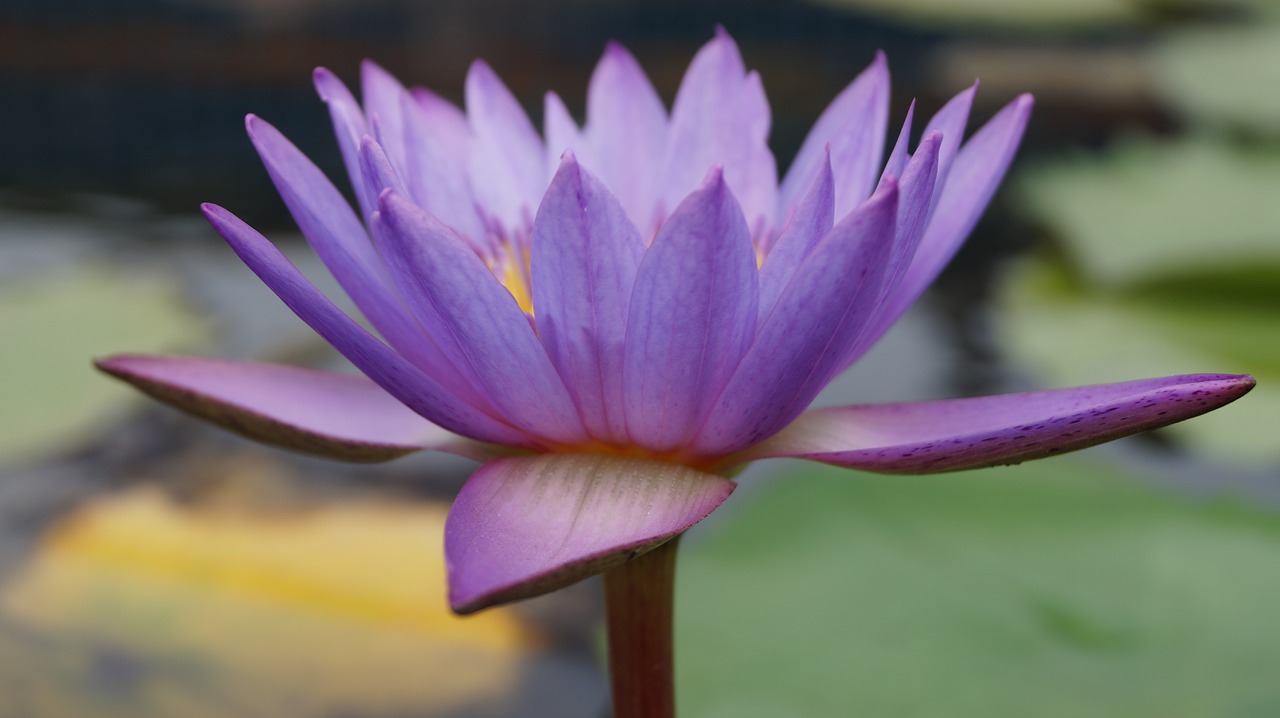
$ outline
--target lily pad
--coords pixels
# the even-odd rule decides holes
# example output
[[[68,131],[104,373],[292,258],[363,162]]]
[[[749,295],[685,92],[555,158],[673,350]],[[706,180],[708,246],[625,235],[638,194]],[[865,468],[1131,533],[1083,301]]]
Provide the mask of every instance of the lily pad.
[[[699,541],[687,541],[677,580],[678,665],[681,708],[689,716],[848,716],[1047,718],[1166,716],[1193,718],[1272,715],[1280,711],[1280,622],[1275,615],[1275,596],[1280,589],[1280,516],[1227,505],[1191,502],[1140,485],[1086,458],[1066,457],[1018,467],[927,477],[883,477],[808,466],[725,505],[729,514]]]
[[[0,594],[0,687],[6,707],[28,706],[16,715],[129,717],[266,716],[509,715],[523,699],[535,705],[537,715],[584,715],[603,699],[594,669],[558,659],[543,648],[544,636],[509,610],[498,609],[464,620],[448,612],[442,544],[445,505],[372,500],[266,512],[231,506],[181,507],[154,489],[140,488],[90,505],[57,524],[24,570],[10,578]],[[542,682],[564,692],[529,688]]]
[[[1081,157],[1024,169],[1015,191],[1027,210],[1068,243],[1066,252],[1086,279],[1110,285],[1177,274],[1263,264],[1280,268],[1280,157],[1280,153],[1236,148],[1209,138],[1195,137],[1170,143],[1135,137],[1120,141],[1102,157]]]
[[[1166,100],[1199,122],[1245,128],[1256,133],[1276,137],[1280,132],[1280,23],[1274,22],[1196,30],[1169,35],[1157,44],[1154,59],[1156,87]]]
[[[1275,461],[1280,455],[1280,442],[1275,417],[1280,415],[1280,304],[1280,266],[1257,265],[1229,271],[1186,274],[1115,289],[1074,283],[1062,266],[1043,260],[1026,262],[1012,271],[1000,294],[1000,343],[1015,364],[1040,378],[1045,385],[1089,384],[1143,377],[1202,372],[1251,373],[1258,379],[1258,386],[1242,400],[1225,409],[1165,430],[1198,448],[1237,461]]]
[[[147,352],[186,350],[206,339],[210,327],[187,309],[176,286],[157,275],[98,267],[84,267],[6,284],[0,294],[0,368],[0,462],[24,461],[72,448],[100,431],[136,398],[131,391],[101,376],[90,367],[92,357],[125,350]]]

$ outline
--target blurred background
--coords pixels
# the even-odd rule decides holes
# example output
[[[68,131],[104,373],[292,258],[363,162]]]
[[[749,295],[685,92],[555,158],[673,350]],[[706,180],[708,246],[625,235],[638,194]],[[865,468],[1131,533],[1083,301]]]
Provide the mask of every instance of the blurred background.
[[[471,465],[424,456],[358,469],[259,447],[144,400],[89,369],[89,358],[119,351],[159,351],[332,365],[333,354],[240,265],[197,214],[199,201],[219,202],[279,241],[313,277],[321,278],[242,131],[247,111],[271,120],[334,177],[342,176],[327,113],[312,91],[310,71],[323,64],[354,85],[362,57],[458,101],[470,60],[486,57],[539,122],[543,92],[554,88],[581,118],[586,80],[607,39],[619,39],[638,56],[668,104],[690,57],[721,22],[762,76],[774,110],[773,146],[783,169],[814,118],[881,47],[891,59],[894,126],[914,97],[925,115],[980,77],[974,124],[1024,90],[1038,105],[1014,170],[970,242],[928,297],[823,402],[910,400],[1200,372],[1252,372],[1260,386],[1236,406],[1171,430],[1021,467],[934,477],[878,477],[779,462],[752,467],[735,499],[687,537],[678,581],[678,660],[680,703],[685,716],[1270,717],[1280,715],[1280,291],[1280,4],[1266,0],[745,0],[628,2],[475,0],[6,0],[0,7],[0,718],[274,716],[375,718],[410,716],[607,716],[596,583],[463,620],[445,608],[440,531],[448,502]]]

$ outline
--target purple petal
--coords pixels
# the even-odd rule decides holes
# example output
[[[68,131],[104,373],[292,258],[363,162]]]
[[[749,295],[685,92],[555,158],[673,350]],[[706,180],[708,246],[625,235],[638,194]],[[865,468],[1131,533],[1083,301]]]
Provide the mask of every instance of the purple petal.
[[[961,147],[943,183],[939,174],[940,189],[933,212],[914,258],[901,283],[890,298],[870,333],[874,339],[879,337],[912,305],[952,258],[987,206],[1013,158],[1029,117],[1033,102],[1030,95],[1023,95],[1003,109]],[[943,170],[940,155],[939,173]]]
[[[390,189],[402,193],[408,191],[388,159],[383,148],[373,137],[366,135],[360,141],[358,160],[363,184],[372,189],[376,189],[379,195],[383,190]]]
[[[546,159],[549,172],[552,176],[559,171],[560,162],[565,152],[571,152],[580,159],[592,157],[591,151],[586,147],[586,141],[581,130],[559,96],[553,92],[548,92],[544,98],[544,132],[546,139]]]
[[[370,132],[365,116],[359,105],[345,84],[328,70],[321,67],[313,72],[313,83],[320,97],[328,106],[340,149],[361,210],[361,216],[368,217],[376,206],[377,191],[372,191],[363,184],[359,169],[358,151],[361,137]]]
[[[460,110],[441,100],[433,103],[426,94],[416,97],[405,92],[400,97],[406,157],[402,171],[410,196],[425,210],[456,231],[478,248],[487,247],[485,227],[470,188],[468,151],[474,142]]]
[[[405,141],[405,122],[402,99],[408,92],[394,76],[372,61],[366,60],[361,63],[361,81],[364,109],[374,136],[383,147],[391,163],[399,171],[407,166],[409,154]],[[370,212],[376,209],[376,194],[374,194]]]
[[[736,460],[746,461],[760,458],[790,456],[882,473],[931,473],[1015,463],[1071,451],[1191,418],[1225,405],[1247,393],[1255,384],[1253,377],[1230,375],[1188,375],[1038,392],[912,403],[856,406],[809,411],[783,431]]]
[[[432,131],[442,136],[449,143],[458,143],[457,147],[465,148],[472,135],[470,125],[464,112],[456,105],[424,87],[416,86],[409,89],[409,93],[423,115]],[[460,152],[460,157],[466,154]]]
[[[769,108],[757,75],[747,73],[737,47],[724,30],[718,30],[717,35],[698,52],[687,71],[673,104],[666,151],[666,160],[661,199],[666,210],[673,208],[694,188],[713,165],[721,165],[728,185],[738,199],[752,233],[757,234],[772,226],[777,204],[777,182],[775,161],[767,146],[770,119]]]
[[[815,176],[808,192],[795,209],[788,223],[774,242],[760,268],[760,292],[759,317],[762,322],[775,305],[777,299],[788,285],[799,267],[822,238],[832,229],[834,222],[834,180],[829,161],[823,163],[821,171]]]
[[[819,168],[826,146],[830,145],[831,161],[837,189],[835,215],[838,221],[865,200],[875,186],[881,170],[881,158],[887,129],[889,102],[889,76],[887,62],[882,52],[877,52],[875,59],[848,87],[837,96],[818,119],[797,154],[779,190],[779,205],[784,210],[796,202]]]
[[[630,307],[625,348],[626,415],[632,441],[652,451],[668,451],[686,442],[701,422],[754,336],[757,318],[758,276],[751,239],[740,208],[717,167],[702,187],[690,195],[663,225],[640,264]]]
[[[935,195],[936,180],[939,163],[939,150],[945,139],[938,132],[931,132],[926,135],[905,168],[899,184],[900,189],[895,239],[886,264],[886,279],[877,303],[878,307],[898,285],[916,253],[921,240],[932,199]],[[861,341],[858,346],[869,346],[868,341]]]
[[[436,424],[458,434],[482,441],[517,446],[528,446],[533,442],[529,435],[495,419],[462,397],[456,384],[445,385],[421,370],[371,335],[340,310],[320,292],[264,237],[223,208],[207,204],[202,207],[206,217],[248,267],[297,315],[367,376],[414,411]]]
[[[656,547],[702,520],[727,499],[736,485],[725,478],[679,465],[649,460],[585,454],[550,454],[502,459],[486,463],[470,477],[453,504],[446,523],[445,548],[450,603],[456,612],[466,614],[494,605],[549,592],[610,569]]]
[[[885,271],[880,293],[874,301],[874,310],[867,324],[867,328],[848,349],[841,363],[841,371],[863,355],[881,336],[875,332],[877,322],[887,303],[908,269],[921,241],[932,198],[937,195],[935,191],[940,149],[945,139],[936,131],[926,135],[904,169],[899,188],[898,213],[894,239],[885,261]]]
[[[405,313],[363,225],[342,195],[313,163],[266,121],[251,115],[245,120],[249,135],[280,194],[313,249],[338,282],[374,327],[394,348],[420,367],[433,371],[438,369],[438,359],[409,316]],[[352,171],[360,173],[358,160]]]
[[[632,289],[646,244],[620,204],[599,181],[578,165],[571,153],[567,153],[542,202],[534,223],[531,260],[533,300],[541,342],[568,388],[592,436],[624,443],[627,437],[622,384],[627,315]]]
[[[508,422],[528,432],[562,443],[575,444],[586,439],[582,423],[560,376],[556,372],[517,301],[459,236],[409,201],[390,191],[380,197],[380,212],[374,215],[373,231],[394,278],[425,331],[439,343],[442,351]]]
[[[578,158],[600,178],[617,198],[646,238],[653,236],[655,206],[667,136],[667,116],[663,103],[639,64],[626,49],[615,43],[609,43],[590,80],[587,98],[587,121],[584,133],[591,148],[591,155]]]
[[[691,451],[694,455],[718,455],[746,448],[784,427],[803,411],[840,367],[840,361],[869,318],[882,285],[886,259],[893,242],[898,200],[897,182],[890,180],[874,196],[834,227],[797,270],[759,330],[755,340],[714,405],[714,409],[694,441]]]
[[[914,115],[915,104],[914,100],[909,107],[902,127],[881,174],[881,181],[889,177],[897,178],[901,177],[910,156],[908,152],[908,144],[910,137]]]
[[[490,67],[481,61],[472,63],[465,85],[467,114],[476,138],[471,165],[472,189],[480,205],[490,211],[508,227],[522,226],[532,217],[546,185],[547,173],[543,145],[523,108]]]
[[[174,356],[119,355],[95,362],[97,367],[170,405],[255,440],[298,451],[349,461],[372,462],[389,460],[422,449],[436,449],[486,461],[503,452],[502,448],[465,439],[427,421],[366,377],[282,365]]]
[[[959,93],[946,103],[928,122],[921,136],[937,131],[942,134],[943,141],[939,150],[938,169],[938,178],[940,187],[945,182],[957,153],[961,145],[974,97],[979,86],[976,81],[971,87]]]

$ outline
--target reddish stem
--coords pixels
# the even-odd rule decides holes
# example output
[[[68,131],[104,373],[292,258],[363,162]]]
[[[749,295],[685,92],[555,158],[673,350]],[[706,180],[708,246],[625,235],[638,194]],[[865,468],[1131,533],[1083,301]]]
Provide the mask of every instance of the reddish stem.
[[[613,696],[614,718],[675,718],[672,647],[673,643],[672,619],[675,559],[679,537],[605,574],[605,588],[610,672]]]

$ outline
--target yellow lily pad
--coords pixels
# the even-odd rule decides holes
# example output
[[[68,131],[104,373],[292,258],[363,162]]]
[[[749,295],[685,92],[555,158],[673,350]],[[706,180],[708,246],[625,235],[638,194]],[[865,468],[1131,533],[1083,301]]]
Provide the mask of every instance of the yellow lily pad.
[[[0,687],[7,703],[40,706],[23,716],[227,716],[436,715],[509,701],[527,662],[544,644],[541,635],[501,608],[463,619],[450,614],[445,600],[442,533],[446,507],[369,502],[268,513],[178,506],[156,489],[137,489],[79,510],[51,531],[27,567],[9,581],[0,597],[0,630]],[[103,654],[123,673],[101,675]]]

